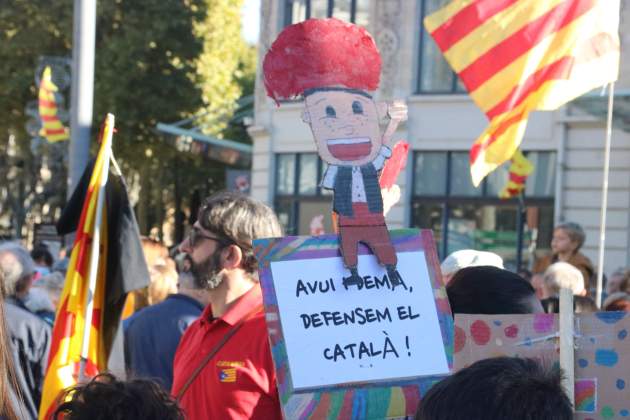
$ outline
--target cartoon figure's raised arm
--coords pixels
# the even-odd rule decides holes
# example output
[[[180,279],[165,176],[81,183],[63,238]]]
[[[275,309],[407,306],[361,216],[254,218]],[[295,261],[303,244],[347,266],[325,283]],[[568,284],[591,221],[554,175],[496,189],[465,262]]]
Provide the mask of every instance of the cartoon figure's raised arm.
[[[389,121],[386,129],[382,137],[382,143],[392,148],[393,144],[391,142],[393,136],[397,129],[398,125],[402,122],[406,121],[408,117],[408,110],[407,106],[404,101],[400,100],[395,100],[387,103],[386,104],[387,109],[385,114],[389,117]]]

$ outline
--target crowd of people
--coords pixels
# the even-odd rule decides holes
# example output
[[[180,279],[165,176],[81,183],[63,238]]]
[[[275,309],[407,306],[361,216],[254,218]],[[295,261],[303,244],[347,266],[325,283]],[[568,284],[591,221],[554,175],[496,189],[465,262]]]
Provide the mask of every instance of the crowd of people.
[[[228,419],[282,419],[274,367],[268,339],[252,241],[257,238],[283,236],[278,220],[270,207],[239,193],[221,192],[206,199],[186,239],[171,252],[159,242],[147,239],[142,241],[152,282],[148,288],[128,295],[122,323],[123,341],[122,369],[100,375],[67,391],[60,399],[54,418],[79,419]],[[0,419],[36,419],[51,342],[51,330],[68,262],[56,261],[46,248],[38,245],[30,252],[17,242],[0,243],[0,314],[2,318],[0,325]],[[600,310],[592,299],[595,269],[586,256],[579,252],[586,236],[578,224],[564,223],[555,228],[551,245],[552,253],[538,260],[532,270],[515,273],[504,269],[501,256],[467,249],[446,257],[440,268],[453,314],[524,314],[558,311],[558,295],[561,288],[573,290],[576,313]],[[562,387],[560,369],[533,360],[504,357],[479,361],[434,385],[422,399],[416,419],[572,419],[572,406]],[[606,298],[601,310],[630,310],[630,271],[618,270],[611,274],[606,285]]]

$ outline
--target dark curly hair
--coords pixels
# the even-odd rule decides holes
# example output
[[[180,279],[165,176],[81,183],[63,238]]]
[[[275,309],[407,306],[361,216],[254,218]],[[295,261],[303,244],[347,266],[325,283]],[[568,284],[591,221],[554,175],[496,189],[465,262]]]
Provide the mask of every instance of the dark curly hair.
[[[108,373],[102,373],[93,378],[89,383],[74,387],[67,391],[61,401],[65,401],[58,406],[53,416],[54,420],[122,420],[126,419],[163,420],[184,420],[184,416],[182,411],[174,400],[158,385],[150,380],[136,379],[125,382]]]

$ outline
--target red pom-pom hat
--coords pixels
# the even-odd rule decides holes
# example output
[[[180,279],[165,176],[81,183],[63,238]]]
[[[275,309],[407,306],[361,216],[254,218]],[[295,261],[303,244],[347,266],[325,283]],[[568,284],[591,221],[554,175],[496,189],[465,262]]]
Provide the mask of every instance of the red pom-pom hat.
[[[378,88],[381,66],[381,58],[373,38],[364,28],[333,18],[327,19],[311,19],[286,27],[279,35],[265,56],[263,64],[264,81],[268,96],[275,100],[288,99],[299,95],[308,89],[340,86],[345,88],[372,91]]]

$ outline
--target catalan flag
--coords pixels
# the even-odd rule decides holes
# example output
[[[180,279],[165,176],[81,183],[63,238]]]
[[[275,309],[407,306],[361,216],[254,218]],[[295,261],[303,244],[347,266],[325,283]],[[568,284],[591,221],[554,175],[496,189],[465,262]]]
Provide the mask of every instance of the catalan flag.
[[[126,292],[148,285],[149,274],[143,255],[137,225],[130,206],[122,177],[115,167],[110,167],[113,126],[113,117],[108,117],[102,131],[103,135],[97,157],[87,168],[57,224],[59,234],[67,234],[76,230],[76,235],[65,282],[55,320],[47,371],[44,383],[39,419],[50,419],[62,391],[78,383],[83,355],[85,377],[91,377],[106,368],[115,332],[118,326]],[[89,283],[94,275],[94,291],[90,302]],[[90,270],[90,261],[94,258],[97,270]],[[98,203],[100,197],[103,204],[99,220]],[[84,349],[84,335],[87,327],[89,335]],[[96,244],[96,255],[92,255],[92,243]]]
[[[220,370],[219,374],[219,378],[220,382],[236,382],[236,368],[224,368]]]
[[[38,99],[38,108],[40,117],[42,124],[42,128],[39,133],[50,142],[57,142],[69,139],[69,129],[63,125],[57,114],[57,106],[55,97],[55,93],[59,90],[52,80],[52,73],[51,68],[47,65],[42,75],[39,88]]]
[[[530,175],[534,168],[533,164],[528,160],[518,148],[512,157],[511,162],[512,162],[509,168],[508,180],[506,185],[499,194],[500,199],[508,199],[520,195],[525,188],[525,183],[528,176]]]
[[[521,142],[529,113],[535,110],[552,110],[595,88],[616,80],[618,76],[620,48],[618,32],[620,0],[455,0],[425,19],[425,26],[451,66],[459,76],[474,101],[483,111],[490,121],[489,125],[473,145],[470,152],[472,182],[477,186],[486,175],[511,158]]]

